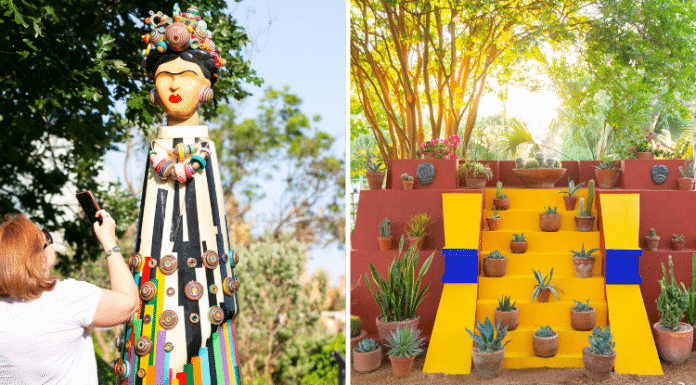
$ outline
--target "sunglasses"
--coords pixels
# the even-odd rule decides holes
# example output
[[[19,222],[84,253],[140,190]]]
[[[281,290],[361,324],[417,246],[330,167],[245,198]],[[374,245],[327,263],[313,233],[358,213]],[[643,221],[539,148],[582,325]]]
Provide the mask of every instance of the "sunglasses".
[[[43,245],[43,249],[46,249],[48,246],[53,244],[53,239],[49,232],[45,231],[47,230],[42,230],[43,235],[44,234],[46,242],[44,246]]]

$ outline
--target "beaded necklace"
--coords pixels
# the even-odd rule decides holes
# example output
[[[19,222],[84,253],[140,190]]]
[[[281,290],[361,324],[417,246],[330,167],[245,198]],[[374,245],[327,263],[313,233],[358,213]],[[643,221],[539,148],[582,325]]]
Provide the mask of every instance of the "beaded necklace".
[[[149,152],[149,158],[153,169],[162,180],[166,179],[170,177],[183,184],[193,177],[194,173],[205,168],[207,161],[211,153],[209,149],[202,145],[208,141],[186,145],[179,143],[174,149],[168,149],[153,140],[151,144],[151,148]],[[166,156],[161,156],[154,148],[154,144],[165,150]]]

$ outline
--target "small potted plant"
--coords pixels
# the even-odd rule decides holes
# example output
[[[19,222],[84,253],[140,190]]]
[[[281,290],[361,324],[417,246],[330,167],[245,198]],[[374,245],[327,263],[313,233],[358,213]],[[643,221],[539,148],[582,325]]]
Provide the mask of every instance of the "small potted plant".
[[[597,184],[599,188],[608,189],[615,188],[618,184],[620,169],[616,167],[614,162],[610,160],[601,160],[599,166],[593,166],[595,169],[595,176],[597,180]]]
[[[584,243],[580,251],[576,251],[571,249],[573,255],[572,259],[575,266],[575,273],[576,277],[581,278],[588,278],[591,276],[595,260],[595,257],[591,255],[594,252],[600,250],[597,248],[591,249],[586,252],[584,249]]]
[[[571,325],[574,330],[581,331],[589,331],[593,329],[595,324],[596,316],[596,309],[589,305],[589,298],[586,303],[574,300],[575,306],[570,308],[571,321]]]
[[[694,177],[694,173],[693,160],[685,159],[685,163],[683,167],[679,166],[681,177],[677,179],[678,185],[679,190],[685,190],[690,191],[694,190],[695,181]]]
[[[674,250],[683,250],[685,244],[685,240],[684,235],[680,235],[674,234],[671,240],[671,245]]]
[[[420,213],[412,216],[408,222],[406,226],[406,232],[409,238],[409,244],[417,250],[421,250],[424,244],[425,238],[427,234],[426,231],[427,226],[434,222],[427,213]]]
[[[369,152],[366,156],[366,178],[370,189],[382,189],[382,187],[385,175],[383,163],[378,163],[374,162]]]
[[[513,253],[517,253],[517,254],[526,252],[527,248],[528,248],[528,244],[524,237],[524,233],[520,233],[522,234],[513,234],[513,240],[510,241],[510,248]]]
[[[502,182],[498,181],[496,185],[496,197],[493,201],[494,207],[499,210],[505,210],[509,209],[510,205],[510,201],[507,195],[502,193]]]
[[[487,277],[501,277],[505,275],[507,263],[507,259],[498,251],[493,251],[488,255],[484,257],[483,262],[484,271]]]
[[[460,174],[465,178],[466,188],[473,189],[484,189],[487,182],[492,176],[492,171],[488,165],[473,161],[468,161],[461,165],[460,166]]]
[[[355,315],[350,315],[351,337],[351,349],[355,348],[360,341],[365,338],[367,334],[365,330],[362,330],[362,323],[360,317]]]
[[[663,277],[659,282],[661,289],[661,293],[657,300],[657,308],[660,314],[660,320],[653,325],[655,340],[659,355],[664,360],[676,364],[681,364],[689,358],[693,342],[693,327],[689,324],[680,322],[689,304],[689,295],[683,283],[677,284],[674,274],[673,264],[671,254],[668,258],[669,268],[669,279],[663,262],[662,265]]]
[[[541,271],[534,271],[534,278],[537,283],[534,289],[532,296],[532,302],[538,298],[538,302],[542,303],[544,302],[548,302],[552,292],[560,302],[560,298],[556,290],[559,290],[563,293],[562,289],[556,285],[550,283],[553,275],[554,268],[552,268],[548,276],[543,276]]]
[[[645,236],[647,250],[654,251],[656,251],[658,248],[660,237],[656,235],[656,231],[653,227],[649,231],[649,235]]]
[[[353,366],[356,371],[364,373],[371,372],[379,368],[381,365],[383,355],[381,347],[371,338],[368,338],[361,340],[353,350]]]
[[[498,302],[498,306],[494,310],[494,319],[496,323],[503,327],[507,326],[509,331],[515,330],[519,324],[519,308],[515,307],[516,302],[510,303],[511,300],[509,296],[503,296]]]
[[[401,178],[404,190],[412,190],[414,182],[414,177],[406,173],[405,173],[401,175]]]
[[[533,349],[536,356],[541,357],[552,357],[556,355],[558,351],[558,333],[553,330],[549,325],[545,327],[540,327],[533,335]]]
[[[587,337],[590,345],[583,348],[583,359],[585,371],[585,375],[589,378],[594,380],[601,381],[610,377],[613,368],[616,356],[614,349],[616,343],[612,341],[613,337],[610,331],[610,327],[606,326],[603,332],[599,326],[594,328],[592,334]]]
[[[511,340],[503,342],[508,330],[507,326],[503,327],[500,326],[500,320],[494,326],[487,316],[483,325],[477,318],[474,331],[478,330],[479,335],[474,334],[467,327],[466,330],[473,340],[475,345],[472,351],[472,356],[475,368],[479,376],[483,378],[492,378],[500,376],[505,352],[505,347]]]
[[[491,231],[495,231],[499,228],[501,220],[501,218],[498,214],[498,209],[494,207],[493,211],[493,215],[491,217],[487,217],[486,219],[488,224],[488,226]]]
[[[423,351],[421,347],[423,343],[423,339],[420,335],[420,329],[404,328],[398,328],[389,335],[386,345],[390,348],[389,357],[392,366],[392,370],[395,376],[401,378],[405,378],[410,374],[415,357]]]
[[[379,228],[379,235],[378,239],[381,251],[386,251],[390,250],[392,242],[392,238],[390,226],[391,222],[388,218],[384,218],[384,220],[380,223]]]
[[[563,197],[566,209],[566,210],[571,211],[575,210],[575,208],[578,198],[579,197],[575,195],[584,184],[584,182],[576,185],[574,181],[569,179],[568,186],[568,191],[560,191],[556,194],[561,193],[565,195]]]
[[[556,232],[560,229],[561,225],[561,214],[557,212],[557,207],[546,207],[544,212],[539,213],[539,226],[542,231],[547,232]]]
[[[587,209],[585,209],[585,202],[584,198],[580,198],[580,203],[579,207],[578,214],[575,218],[576,225],[577,231],[582,232],[588,232],[592,231],[594,224],[594,218],[591,210],[593,201],[594,191],[594,182],[595,181],[591,180],[588,185],[588,192]]]

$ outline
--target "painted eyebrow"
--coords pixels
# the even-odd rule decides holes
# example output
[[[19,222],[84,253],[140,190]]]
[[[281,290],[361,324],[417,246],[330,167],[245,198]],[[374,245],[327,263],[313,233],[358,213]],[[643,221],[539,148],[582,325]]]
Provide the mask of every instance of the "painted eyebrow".
[[[156,79],[159,75],[163,74],[167,74],[172,76],[179,75],[186,73],[191,73],[197,76],[199,74],[192,70],[185,70],[180,72],[174,73],[167,71],[162,71],[156,74],[155,77]]]

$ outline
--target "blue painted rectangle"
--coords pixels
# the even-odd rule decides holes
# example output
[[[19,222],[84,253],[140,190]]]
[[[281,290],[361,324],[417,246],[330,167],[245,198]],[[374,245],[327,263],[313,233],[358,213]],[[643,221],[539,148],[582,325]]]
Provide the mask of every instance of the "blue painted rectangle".
[[[445,256],[461,256],[459,257],[468,256],[478,256],[478,249],[455,249],[450,248],[446,249],[442,249],[442,255]]]
[[[478,257],[474,256],[445,256],[445,273],[442,278],[442,283],[477,283],[478,275]]]
[[[606,284],[642,284],[642,279],[639,274],[639,256],[615,256],[607,255],[606,260]]]
[[[644,250],[640,249],[606,249],[606,255],[609,256],[633,257],[638,257],[642,256]]]

